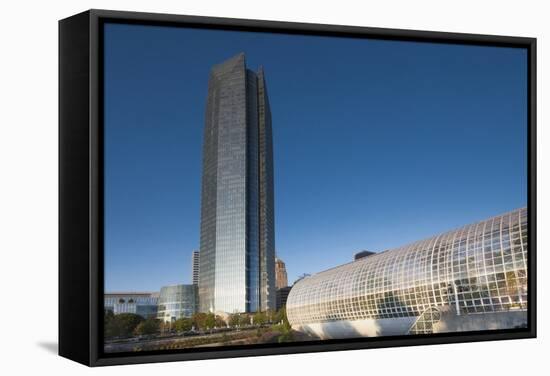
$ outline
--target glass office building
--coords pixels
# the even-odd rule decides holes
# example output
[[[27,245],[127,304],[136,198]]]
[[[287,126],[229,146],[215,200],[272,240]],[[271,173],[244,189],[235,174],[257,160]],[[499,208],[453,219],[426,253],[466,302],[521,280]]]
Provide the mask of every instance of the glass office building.
[[[157,318],[165,322],[171,322],[181,318],[190,317],[197,312],[198,304],[197,286],[193,284],[189,285],[180,285],[166,286],[161,288],[158,304],[158,311]]]
[[[275,308],[275,282],[273,176],[271,117],[263,69],[256,73],[246,68],[245,57],[242,53],[212,68],[209,80],[204,133],[203,156],[199,282],[200,312],[252,312]]]
[[[314,275],[300,281],[292,288],[287,301],[287,313],[289,321],[294,329],[312,333],[324,339],[353,337],[463,331],[525,327],[527,323],[527,253],[528,246],[527,210],[523,208],[395,249],[385,251]]]

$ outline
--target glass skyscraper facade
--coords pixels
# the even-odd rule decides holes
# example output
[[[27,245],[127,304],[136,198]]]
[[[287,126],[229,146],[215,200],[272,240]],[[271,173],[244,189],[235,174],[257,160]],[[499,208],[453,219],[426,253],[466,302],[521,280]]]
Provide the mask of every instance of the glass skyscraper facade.
[[[527,254],[528,247],[527,210],[523,208],[395,249],[384,251],[314,275],[297,282],[291,290],[286,305],[288,318],[293,328],[315,334],[323,338],[388,335],[477,330],[522,327],[527,325]]]
[[[192,252],[192,284],[199,286],[198,285],[199,278],[200,258],[200,252],[197,250]]]
[[[257,73],[247,69],[244,55],[242,53],[212,68],[209,80],[204,132],[201,213],[199,292],[200,312],[253,312],[261,310],[275,309],[274,203],[273,194],[273,161],[271,116],[264,75],[262,68]]]

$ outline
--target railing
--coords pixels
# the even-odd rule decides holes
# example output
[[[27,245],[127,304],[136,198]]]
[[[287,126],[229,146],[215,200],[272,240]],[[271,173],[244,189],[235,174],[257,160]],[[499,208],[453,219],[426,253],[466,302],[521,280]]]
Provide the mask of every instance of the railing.
[[[407,334],[432,334],[434,325],[440,321],[442,313],[437,307],[429,307],[418,317],[410,328]]]

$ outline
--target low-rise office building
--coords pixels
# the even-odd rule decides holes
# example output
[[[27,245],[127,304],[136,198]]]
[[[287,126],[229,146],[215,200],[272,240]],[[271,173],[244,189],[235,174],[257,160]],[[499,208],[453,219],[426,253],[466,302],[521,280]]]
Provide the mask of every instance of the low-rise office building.
[[[109,311],[115,314],[128,313],[137,314],[145,318],[154,317],[157,315],[157,307],[159,295],[157,292],[113,292],[104,294],[104,307],[105,311]]]
[[[171,322],[181,318],[190,317],[197,312],[198,304],[198,298],[197,285],[191,284],[189,285],[180,285],[166,286],[161,288],[158,305],[158,311],[157,318],[165,322]]]

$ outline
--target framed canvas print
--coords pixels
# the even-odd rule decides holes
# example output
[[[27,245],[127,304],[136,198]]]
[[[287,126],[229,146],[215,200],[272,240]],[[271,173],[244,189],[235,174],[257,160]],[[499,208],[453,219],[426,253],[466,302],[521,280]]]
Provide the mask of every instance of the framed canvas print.
[[[91,10],[59,21],[60,228],[59,267],[59,354],[90,366],[524,338],[536,336],[535,278],[536,266],[535,202],[536,40],[532,38],[478,35],[95,10]]]

